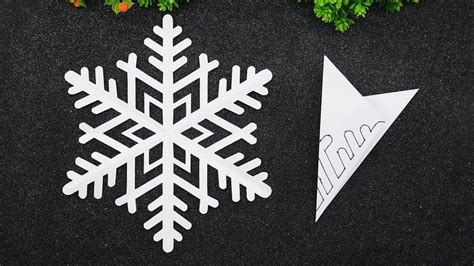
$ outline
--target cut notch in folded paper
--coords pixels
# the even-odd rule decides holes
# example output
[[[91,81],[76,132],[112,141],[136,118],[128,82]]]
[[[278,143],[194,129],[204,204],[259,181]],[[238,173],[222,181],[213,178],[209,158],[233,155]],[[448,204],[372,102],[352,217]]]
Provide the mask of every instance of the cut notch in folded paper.
[[[376,144],[416,93],[418,89],[367,96],[362,96],[357,90],[325,55],[324,60],[322,97],[320,136],[318,168],[318,174],[316,208],[316,221],[320,218],[323,212]]]

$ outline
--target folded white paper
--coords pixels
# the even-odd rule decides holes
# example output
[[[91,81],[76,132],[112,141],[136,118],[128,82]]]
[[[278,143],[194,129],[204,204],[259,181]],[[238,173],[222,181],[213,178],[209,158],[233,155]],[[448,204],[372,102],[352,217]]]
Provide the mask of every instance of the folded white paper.
[[[324,60],[321,117],[317,188],[316,211],[316,221],[320,218],[323,212],[387,130],[416,93],[418,89],[367,96],[362,96],[357,90],[332,63],[326,56]]]

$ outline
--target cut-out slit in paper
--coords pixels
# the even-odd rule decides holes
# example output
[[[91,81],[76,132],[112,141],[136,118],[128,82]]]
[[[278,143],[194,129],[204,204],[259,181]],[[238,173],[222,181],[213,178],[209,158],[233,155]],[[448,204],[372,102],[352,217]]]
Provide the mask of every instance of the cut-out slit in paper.
[[[244,159],[244,155],[238,152],[224,159],[216,153],[241,139],[250,144],[255,144],[257,140],[252,134],[257,128],[256,124],[250,123],[242,128],[216,114],[220,111],[226,109],[240,116],[244,111],[243,105],[258,109],[262,104],[251,95],[267,95],[268,91],[265,86],[272,78],[271,72],[267,69],[257,72],[254,67],[249,67],[243,81],[240,76],[242,72],[238,66],[233,67],[230,83],[225,79],[220,79],[217,99],[208,99],[208,74],[218,66],[217,60],[209,61],[206,54],[199,55],[199,68],[179,80],[175,80],[174,72],[187,63],[187,57],[177,55],[191,45],[191,39],[185,39],[175,44],[175,38],[181,34],[181,26],[174,27],[172,17],[166,14],[163,18],[163,25],[154,27],[154,33],[162,38],[162,42],[156,42],[149,38],[145,39],[144,44],[159,56],[149,56],[148,62],[164,74],[161,82],[137,68],[137,54],[130,54],[127,61],[118,61],[116,66],[127,74],[126,102],[117,97],[117,83],[112,79],[105,81],[103,70],[100,66],[95,69],[95,78],[90,79],[88,68],[82,68],[79,74],[71,70],[65,74],[65,78],[72,86],[69,90],[69,94],[85,93],[84,96],[75,102],[75,107],[79,109],[97,102],[91,111],[96,114],[112,109],[118,112],[117,116],[96,127],[92,127],[85,123],[78,125],[85,134],[79,138],[80,143],[84,144],[94,139],[117,151],[116,156],[108,156],[95,151],[88,160],[80,158],[76,159],[76,165],[86,171],[83,175],[71,170],[66,174],[70,180],[63,188],[64,194],[69,195],[77,192],[81,198],[86,198],[88,187],[93,186],[94,197],[98,199],[102,197],[104,182],[110,187],[116,186],[116,178],[124,178],[116,175],[117,169],[126,164],[126,193],[114,202],[119,206],[126,205],[130,213],[136,212],[138,198],[147,193],[156,194],[156,199],[148,204],[148,211],[155,213],[144,224],[145,229],[153,229],[155,242],[162,241],[163,251],[172,252],[175,241],[182,241],[182,236],[178,228],[191,229],[191,224],[183,215],[189,206],[175,195],[175,188],[180,188],[188,192],[199,200],[199,211],[204,214],[210,207],[214,208],[218,206],[218,201],[208,194],[208,178],[218,178],[219,188],[226,189],[228,179],[232,199],[236,202],[240,200],[240,189],[246,188],[246,196],[249,201],[253,201],[257,195],[266,199],[271,193],[271,188],[264,182],[268,173],[254,171],[261,163],[260,159]],[[198,143],[214,133],[203,126],[201,122],[207,119],[230,134],[205,147]],[[174,94],[194,82],[199,82],[199,87],[195,93],[199,93],[199,102],[192,104],[200,106],[196,110],[191,110],[191,93],[178,100],[174,99]],[[141,81],[162,94],[162,99],[157,99],[145,93],[138,99],[143,99],[144,107],[143,112],[137,109],[137,81]],[[106,134],[128,120],[133,120],[136,124],[120,134],[136,142],[131,147]],[[199,159],[198,182],[190,182],[175,173],[175,166],[191,173],[191,155]],[[137,186],[135,173],[139,171],[145,174],[160,167],[163,171],[141,185]],[[184,106],[185,116],[175,121],[174,117],[175,109]],[[151,114],[151,108],[158,108],[162,111],[160,119],[154,119]],[[143,154],[143,169],[136,169],[135,160]],[[208,176],[208,166],[217,170],[218,176]],[[161,158],[154,158],[156,151],[149,152],[156,147],[161,151]],[[180,154],[175,154],[175,145],[182,149]],[[198,133],[189,137],[188,132]]]
[[[324,211],[361,163],[406,106],[418,90],[417,89],[369,96],[362,96],[357,90],[331,62],[328,58],[324,57],[321,117],[319,153],[316,204],[316,222]]]

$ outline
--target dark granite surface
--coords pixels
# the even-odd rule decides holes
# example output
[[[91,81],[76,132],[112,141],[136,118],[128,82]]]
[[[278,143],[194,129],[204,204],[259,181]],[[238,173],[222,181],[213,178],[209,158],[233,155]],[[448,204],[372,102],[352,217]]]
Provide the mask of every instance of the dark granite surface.
[[[233,119],[242,126],[251,121],[258,124],[256,145],[236,144],[235,148],[252,157],[260,157],[263,162],[261,169],[270,173],[267,183],[274,189],[270,198],[232,203],[229,191],[218,190],[214,177],[209,192],[220,201],[220,206],[203,215],[198,212],[198,202],[186,193],[180,194],[190,207],[185,216],[194,224],[190,231],[181,230],[184,239],[171,254],[165,254],[152,239],[153,232],[144,230],[142,224],[151,216],[145,204],[154,198],[149,196],[138,201],[138,212],[132,215],[123,207],[115,207],[114,200],[125,192],[123,177],[113,189],[106,189],[102,200],[62,195],[62,187],[67,181],[66,170],[75,169],[74,160],[76,156],[86,157],[93,151],[102,147],[94,143],[83,146],[76,141],[81,134],[77,124],[84,121],[97,124],[102,120],[85,109],[77,110],[72,106],[76,98],[67,94],[68,85],[63,79],[65,71],[101,65],[109,75],[123,81],[124,77],[114,63],[135,51],[141,59],[148,54],[142,40],[152,34],[152,27],[160,22],[162,15],[155,10],[132,9],[127,15],[116,16],[107,8],[95,3],[86,10],[75,10],[61,1],[22,1],[4,0],[0,10],[1,48],[1,154],[0,263],[22,262],[89,263],[231,263],[244,264],[263,263],[368,262],[372,263],[403,262],[473,263],[473,120],[473,1],[423,1],[419,6],[409,6],[396,16],[375,9],[343,35],[313,18],[310,5],[299,5],[291,1],[194,0],[173,13],[176,22],[183,27],[184,35],[192,39],[193,45],[185,54],[190,59],[189,72],[195,66],[197,56],[204,52],[221,63],[210,81],[229,75],[232,64],[273,71],[268,97],[260,97],[264,108]],[[318,223],[314,224],[318,141],[323,55],[327,55],[363,95],[419,88],[418,93],[332,203]]]

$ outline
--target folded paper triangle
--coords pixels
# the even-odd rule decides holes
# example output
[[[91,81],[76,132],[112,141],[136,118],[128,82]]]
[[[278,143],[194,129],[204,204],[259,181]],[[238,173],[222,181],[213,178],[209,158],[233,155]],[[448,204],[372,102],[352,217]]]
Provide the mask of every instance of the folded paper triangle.
[[[376,144],[399,115],[418,90],[417,89],[398,92],[387,93],[363,97],[357,90],[334,65],[328,58],[324,56],[321,120],[318,168],[318,180],[316,206],[316,221],[320,218],[323,212]]]

